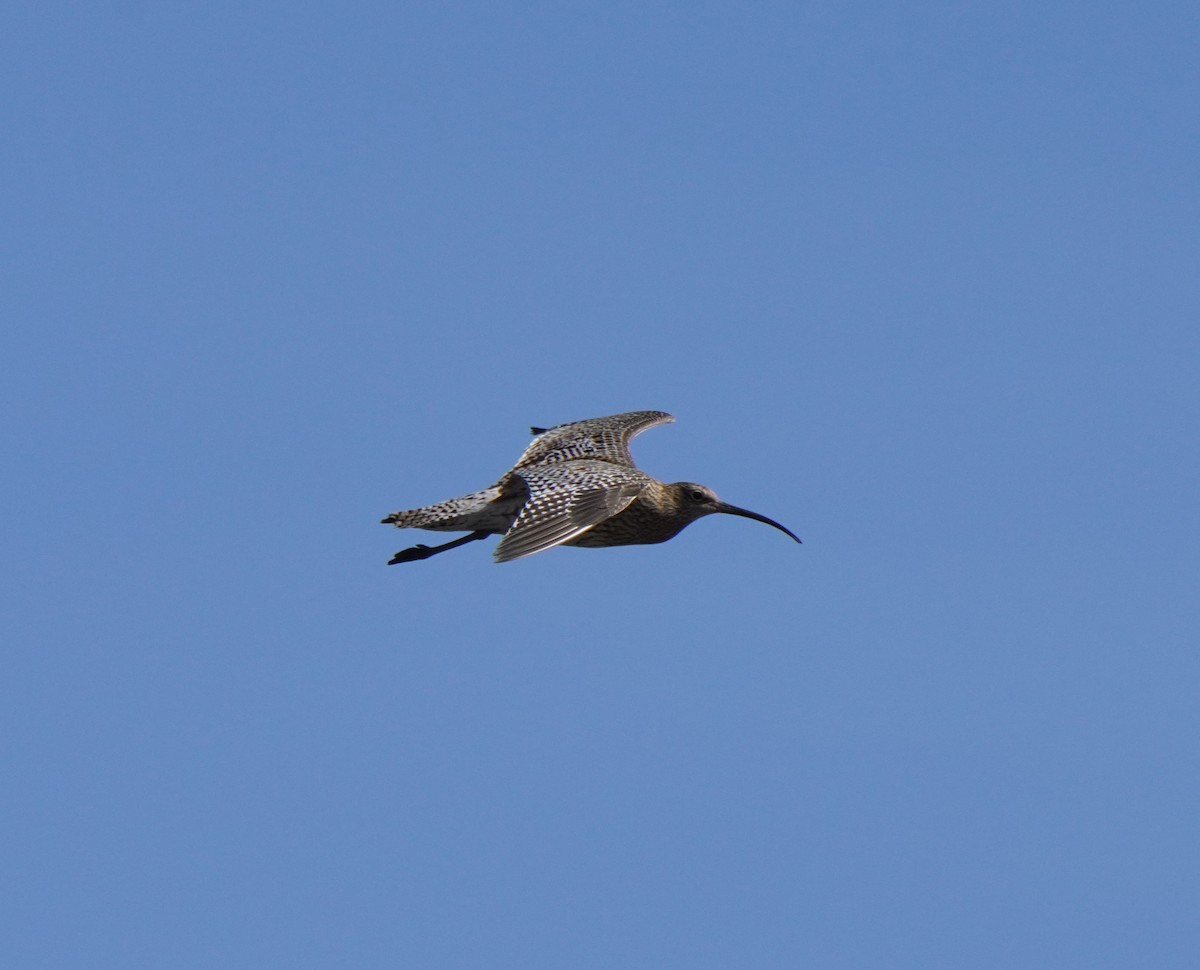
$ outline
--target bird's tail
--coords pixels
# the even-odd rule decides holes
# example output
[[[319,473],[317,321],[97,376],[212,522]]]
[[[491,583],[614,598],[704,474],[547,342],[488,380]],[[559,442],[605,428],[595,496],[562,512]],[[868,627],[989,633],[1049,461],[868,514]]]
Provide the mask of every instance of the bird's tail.
[[[394,512],[382,519],[381,523],[394,525],[399,528],[420,528],[437,531],[451,531],[474,530],[491,524],[480,522],[480,515],[500,494],[500,489],[494,486],[488,489],[445,501],[431,506]]]

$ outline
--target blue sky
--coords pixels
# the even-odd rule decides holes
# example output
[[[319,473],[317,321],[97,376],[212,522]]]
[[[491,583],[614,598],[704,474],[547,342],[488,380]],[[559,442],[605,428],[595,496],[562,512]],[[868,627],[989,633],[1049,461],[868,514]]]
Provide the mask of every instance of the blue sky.
[[[1198,15],[1191,4],[475,3],[454,4],[24,4],[6,13],[3,46],[4,381],[3,854],[0,961],[11,967],[1015,968],[1194,967],[1199,942],[1200,512]],[[394,550],[436,535],[384,529],[380,516],[488,486],[526,446],[529,427],[636,409],[670,410],[679,421],[638,438],[634,456],[663,480],[694,480],[795,530],[804,546],[747,519],[709,517],[663,546],[549,552],[498,566],[480,542],[421,563],[385,566]]]

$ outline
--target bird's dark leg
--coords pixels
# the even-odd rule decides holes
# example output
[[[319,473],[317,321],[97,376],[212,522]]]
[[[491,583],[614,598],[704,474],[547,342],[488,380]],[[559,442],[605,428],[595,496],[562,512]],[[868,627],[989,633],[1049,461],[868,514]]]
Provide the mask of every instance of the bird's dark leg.
[[[423,544],[419,544],[396,553],[388,564],[394,564],[422,560],[441,552],[463,545],[469,542],[486,538],[493,533],[486,531],[476,531],[467,535],[443,544],[431,547]]]

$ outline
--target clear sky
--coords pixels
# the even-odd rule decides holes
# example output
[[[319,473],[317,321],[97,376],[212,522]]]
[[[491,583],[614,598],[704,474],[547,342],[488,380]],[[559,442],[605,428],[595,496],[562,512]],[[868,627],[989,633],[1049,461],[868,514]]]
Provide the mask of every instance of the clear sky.
[[[307,3],[42,3],[6,10],[0,60],[4,525],[0,965],[13,968],[818,968],[1195,968],[1200,950],[1200,126],[1200,20],[1195,3]],[[438,536],[382,527],[382,515],[486,487],[511,465],[537,426],[634,409],[665,409],[679,420],[636,439],[635,458],[660,479],[696,481],[795,530],[804,546],[745,518],[709,517],[663,546],[551,552],[499,566],[480,542],[424,562],[385,566],[394,550]]]

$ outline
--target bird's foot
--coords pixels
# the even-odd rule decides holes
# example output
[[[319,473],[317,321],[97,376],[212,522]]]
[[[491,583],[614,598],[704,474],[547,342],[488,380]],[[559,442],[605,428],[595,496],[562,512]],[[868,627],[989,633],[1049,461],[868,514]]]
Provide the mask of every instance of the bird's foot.
[[[395,564],[426,559],[436,554],[465,544],[469,542],[483,539],[492,533],[484,530],[478,530],[467,535],[440,545],[431,547],[423,544],[418,544],[412,547],[397,552],[388,564]]]
[[[425,559],[439,551],[423,544],[418,544],[414,546],[396,553],[388,563],[388,565],[421,560]]]

